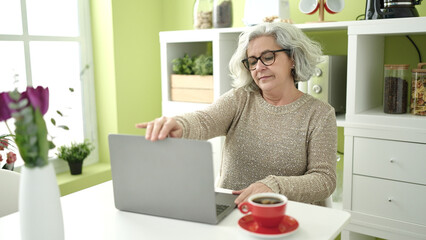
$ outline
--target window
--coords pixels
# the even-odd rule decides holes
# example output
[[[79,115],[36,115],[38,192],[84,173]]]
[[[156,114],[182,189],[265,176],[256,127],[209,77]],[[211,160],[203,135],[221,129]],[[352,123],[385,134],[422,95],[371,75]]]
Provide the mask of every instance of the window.
[[[20,91],[24,91],[27,85],[49,87],[49,109],[45,116],[49,134],[56,146],[68,145],[72,142],[81,142],[88,138],[97,147],[96,111],[95,106],[92,55],[90,32],[90,18],[88,1],[80,0],[6,0],[0,2],[0,92],[11,91],[16,88]],[[58,172],[67,170],[66,161],[56,160],[56,149],[49,151],[49,157]],[[95,163],[98,158],[97,151],[93,151],[86,163]],[[6,124],[0,122],[0,133],[4,134],[8,132]],[[13,132],[14,127],[13,118],[6,122]],[[69,127],[68,131],[58,127],[58,125],[65,125]],[[24,164],[20,158],[14,165],[18,166]],[[51,122],[52,117],[56,121],[56,126]],[[61,112],[63,116],[58,115],[57,111]]]

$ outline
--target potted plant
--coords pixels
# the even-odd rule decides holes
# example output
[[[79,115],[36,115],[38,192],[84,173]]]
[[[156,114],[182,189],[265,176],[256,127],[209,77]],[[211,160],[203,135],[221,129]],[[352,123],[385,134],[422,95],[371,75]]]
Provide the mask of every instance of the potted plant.
[[[83,162],[91,152],[94,148],[94,147],[90,141],[86,139],[84,142],[80,143],[73,143],[72,142],[70,146],[66,146],[64,145],[59,147],[58,150],[57,157],[66,161],[67,161],[70,169],[71,175],[78,175],[82,173],[82,166]]]
[[[196,57],[190,57],[187,53],[181,58],[177,58],[172,60],[173,73],[171,77],[171,100],[174,101],[196,102],[205,103],[209,103],[213,102],[213,61],[212,56],[202,54]]]
[[[10,146],[10,142],[13,142],[12,137],[13,139],[13,135],[11,134],[2,134],[4,135],[0,135],[0,164],[3,160],[3,157],[5,157],[6,159],[6,163],[0,168],[13,171],[14,169],[14,164],[17,158],[16,154],[9,149],[11,145]],[[6,154],[6,150],[10,150],[7,152]],[[2,154],[3,151],[4,155],[4,156]]]

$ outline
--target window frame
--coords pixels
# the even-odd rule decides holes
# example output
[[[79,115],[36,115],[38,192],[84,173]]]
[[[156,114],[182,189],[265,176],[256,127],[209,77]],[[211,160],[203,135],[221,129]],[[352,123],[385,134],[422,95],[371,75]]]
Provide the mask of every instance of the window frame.
[[[0,34],[0,41],[18,41],[23,42],[24,47],[25,67],[27,81],[27,85],[32,85],[32,76],[30,56],[30,41],[41,41],[45,42],[52,41],[56,42],[61,41],[68,41],[77,42],[80,47],[81,91],[82,98],[83,134],[85,139],[89,139],[96,149],[91,152],[90,156],[84,161],[84,165],[89,165],[99,162],[97,123],[95,96],[95,89],[93,65],[93,56],[91,30],[91,24],[90,5],[89,1],[81,0],[77,0],[78,8],[79,32],[79,36],[75,37],[49,36],[45,36],[29,35],[27,17],[26,0],[21,0],[22,35]],[[57,158],[50,158],[49,162],[54,166],[56,173],[67,172],[69,168],[66,162]],[[14,168],[19,172],[21,169],[21,165]]]

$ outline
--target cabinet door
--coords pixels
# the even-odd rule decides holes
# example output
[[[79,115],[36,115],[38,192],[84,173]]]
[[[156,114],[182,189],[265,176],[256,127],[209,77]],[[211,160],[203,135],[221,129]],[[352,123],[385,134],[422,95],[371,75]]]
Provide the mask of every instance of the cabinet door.
[[[425,206],[426,192],[426,185],[411,184],[376,178],[354,175],[353,180],[352,211],[378,216],[426,226],[426,210]]]
[[[354,173],[358,174],[397,180],[421,184],[426,184],[426,144],[411,143],[367,138],[356,137],[354,140]]]

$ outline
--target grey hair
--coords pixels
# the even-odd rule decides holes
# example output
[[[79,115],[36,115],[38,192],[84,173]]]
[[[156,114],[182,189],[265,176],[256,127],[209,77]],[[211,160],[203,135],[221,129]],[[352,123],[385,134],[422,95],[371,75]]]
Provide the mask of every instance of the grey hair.
[[[257,91],[259,89],[252,78],[250,73],[241,62],[243,59],[247,58],[247,50],[249,42],[254,39],[261,36],[273,36],[276,40],[277,44],[286,49],[290,49],[291,52],[289,56],[294,60],[295,67],[292,71],[293,78],[295,82],[300,81],[308,81],[314,72],[316,65],[321,62],[322,51],[320,44],[310,39],[298,28],[291,24],[279,22],[273,23],[265,23],[257,25],[240,34],[238,46],[229,63],[229,68],[233,81],[232,86],[235,88],[243,88],[248,91]]]

